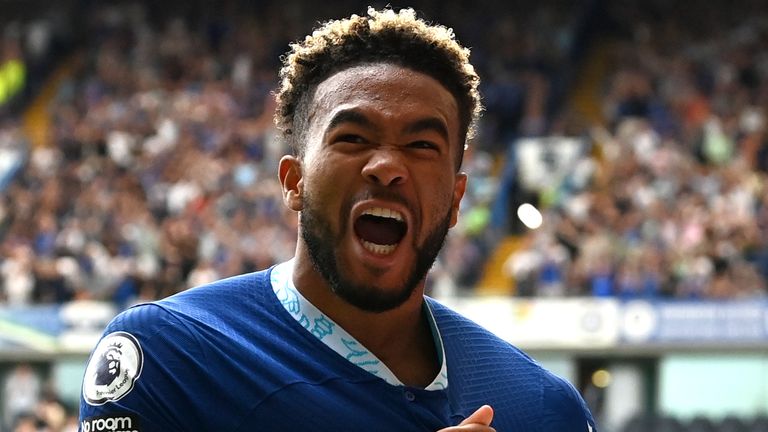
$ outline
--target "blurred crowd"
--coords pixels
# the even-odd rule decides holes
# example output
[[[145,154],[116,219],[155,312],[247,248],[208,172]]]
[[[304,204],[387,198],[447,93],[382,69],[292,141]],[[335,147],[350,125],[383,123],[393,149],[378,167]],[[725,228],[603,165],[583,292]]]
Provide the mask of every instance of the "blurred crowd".
[[[768,274],[768,40],[768,15],[761,2],[744,2],[739,9],[718,1],[705,8],[681,8],[662,2],[610,4],[613,24],[620,31],[608,54],[610,72],[602,84],[600,101],[607,127],[593,130],[589,138],[596,145],[575,164],[574,174],[562,182],[547,206],[543,228],[527,233],[524,246],[508,258],[506,269],[523,295],[583,295],[657,298],[661,297],[718,299],[766,297]]]
[[[7,430],[13,432],[78,432],[78,424],[76,410],[61,400],[57,394],[56,389],[42,379],[40,374],[30,363],[19,363],[9,370],[3,382],[2,389],[2,411],[3,415],[0,419],[0,430]]]
[[[157,33],[150,27],[143,8],[95,9],[90,19],[92,41],[49,108],[52,119],[52,145],[32,149],[27,166],[6,190],[3,248],[4,295],[7,303],[60,302],[77,298],[112,300],[124,306],[135,301],[156,299],[216,278],[263,267],[292,256],[294,220],[284,213],[273,168],[281,152],[271,127],[271,97],[275,73],[271,41],[263,35],[280,33],[265,25],[241,26],[221,37],[219,51],[214,51],[210,37],[191,31],[182,19],[172,19]]]

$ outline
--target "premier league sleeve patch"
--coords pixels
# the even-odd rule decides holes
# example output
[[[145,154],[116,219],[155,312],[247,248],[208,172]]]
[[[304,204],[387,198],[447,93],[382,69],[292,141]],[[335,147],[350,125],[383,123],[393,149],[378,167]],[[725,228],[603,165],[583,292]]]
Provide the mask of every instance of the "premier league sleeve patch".
[[[133,388],[141,373],[143,365],[143,352],[137,339],[130,333],[119,331],[107,335],[100,341],[94,350],[85,371],[83,386],[83,397],[88,404],[96,406],[112,401],[117,401],[129,393]]]

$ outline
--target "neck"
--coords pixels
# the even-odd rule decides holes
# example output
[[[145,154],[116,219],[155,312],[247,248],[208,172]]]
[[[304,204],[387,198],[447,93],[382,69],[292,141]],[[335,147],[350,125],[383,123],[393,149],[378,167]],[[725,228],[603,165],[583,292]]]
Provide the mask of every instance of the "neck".
[[[344,329],[378,358],[406,385],[423,387],[434,379],[439,369],[433,338],[423,307],[424,283],[420,284],[408,300],[398,307],[382,312],[371,312],[363,310],[346,302],[334,293],[327,282],[314,268],[311,261],[308,257],[297,254],[294,262],[293,283],[306,299]]]

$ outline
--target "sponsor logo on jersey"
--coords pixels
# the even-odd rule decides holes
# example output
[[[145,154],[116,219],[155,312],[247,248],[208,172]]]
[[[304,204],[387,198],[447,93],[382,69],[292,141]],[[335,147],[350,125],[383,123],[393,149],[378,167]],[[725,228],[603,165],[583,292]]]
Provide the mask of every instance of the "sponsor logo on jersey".
[[[136,381],[140,376],[143,365],[143,352],[137,339],[130,333],[119,331],[107,335],[98,343],[92,354],[85,372],[83,387],[83,396],[86,402],[91,405],[102,405],[107,402],[119,400],[132,390]]]
[[[127,413],[116,413],[111,415],[88,417],[82,420],[80,424],[80,432],[141,432],[139,425],[138,418],[131,414]]]

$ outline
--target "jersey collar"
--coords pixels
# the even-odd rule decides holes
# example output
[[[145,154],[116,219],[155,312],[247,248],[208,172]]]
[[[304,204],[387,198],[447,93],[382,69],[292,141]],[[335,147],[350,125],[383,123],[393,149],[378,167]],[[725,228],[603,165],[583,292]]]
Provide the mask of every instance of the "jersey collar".
[[[389,384],[395,386],[405,386],[385,364],[340,326],[324,314],[304,297],[293,284],[292,276],[294,264],[291,260],[274,266],[271,272],[271,285],[276,296],[287,312],[303,327],[323,343],[353,364],[382,379]],[[447,388],[448,383],[446,357],[441,336],[429,304],[425,301],[424,306],[431,331],[441,366],[438,374],[424,390],[441,390]]]

